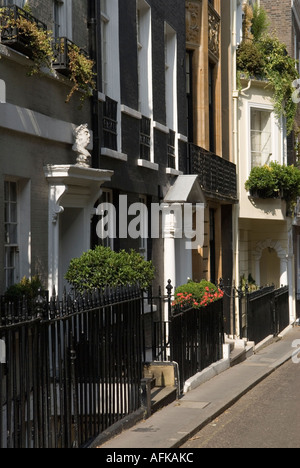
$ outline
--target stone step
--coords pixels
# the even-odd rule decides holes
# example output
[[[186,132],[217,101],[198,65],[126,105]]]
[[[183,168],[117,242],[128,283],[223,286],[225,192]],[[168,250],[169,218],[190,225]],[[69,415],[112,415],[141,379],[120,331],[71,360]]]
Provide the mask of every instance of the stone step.
[[[173,386],[167,386],[165,387],[154,387],[151,392],[151,413],[153,414],[161,409],[177,400],[177,387]]]

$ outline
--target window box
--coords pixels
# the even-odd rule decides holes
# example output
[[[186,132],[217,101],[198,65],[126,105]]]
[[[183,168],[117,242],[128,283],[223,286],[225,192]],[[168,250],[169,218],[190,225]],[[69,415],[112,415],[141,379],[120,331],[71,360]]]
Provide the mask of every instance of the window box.
[[[300,172],[298,167],[281,165],[276,162],[271,162],[270,166],[256,167],[253,168],[248,179],[245,184],[245,189],[250,192],[250,196],[258,197],[262,199],[280,199],[285,201],[287,205],[287,215],[290,216],[294,211],[298,198],[300,195]]]
[[[269,189],[252,189],[249,191],[251,199],[252,198],[261,199],[282,199],[283,197],[283,193],[281,192],[275,191],[271,192],[267,190]]]

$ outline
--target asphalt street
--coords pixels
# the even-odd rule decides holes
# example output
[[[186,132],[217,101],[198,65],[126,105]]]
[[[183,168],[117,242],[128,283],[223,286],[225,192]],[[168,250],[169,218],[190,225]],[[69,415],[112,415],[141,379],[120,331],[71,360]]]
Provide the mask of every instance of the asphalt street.
[[[182,448],[300,448],[300,364],[296,364],[289,360],[261,383],[243,397],[234,405],[188,441]]]

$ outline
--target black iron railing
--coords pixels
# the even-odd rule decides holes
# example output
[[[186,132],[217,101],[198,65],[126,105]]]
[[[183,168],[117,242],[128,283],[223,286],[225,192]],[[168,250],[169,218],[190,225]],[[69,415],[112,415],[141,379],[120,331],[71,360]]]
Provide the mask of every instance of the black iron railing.
[[[30,39],[29,35],[24,33],[24,28],[22,28],[22,20],[26,20],[34,24],[41,30],[47,31],[47,25],[39,20],[29,13],[16,5],[12,5],[1,8],[0,23],[1,42],[5,45],[7,45],[23,53],[30,55]]]
[[[167,287],[168,294],[163,296],[160,289],[158,296],[154,297],[149,293],[149,313],[144,315],[144,320],[148,320],[148,325],[143,330],[151,330],[150,336],[152,341],[148,341],[146,356],[148,357],[147,361],[169,361],[178,363],[179,373],[179,391],[183,391],[185,381],[215,362],[223,358],[224,330],[224,313],[223,308],[224,304],[223,300],[216,301],[203,308],[190,308],[182,310],[172,306],[172,292],[173,288],[170,281]],[[147,346],[147,338],[145,342]]]
[[[6,353],[0,357],[0,448],[61,448],[80,447],[120,419],[140,408],[140,388],[143,371],[142,359],[143,351],[142,326],[142,295],[138,288],[127,287],[75,297],[66,296],[60,301],[54,296],[47,302],[40,296],[31,305],[24,300],[15,304],[1,302],[0,315],[0,330],[1,350],[5,349]]]
[[[196,309],[192,308],[182,313],[173,314],[171,319],[170,326],[171,360],[178,363],[180,371],[180,380],[181,390],[183,390],[184,382],[194,375],[208,367],[213,363],[218,361],[223,358],[224,330],[223,305],[223,299],[210,304],[206,308]]]
[[[179,364],[180,386],[182,391],[184,381],[222,357],[223,331],[223,300],[219,301],[199,310],[194,309],[178,313],[172,307],[172,286],[169,281],[166,296],[159,290],[158,295],[146,294],[137,287],[124,287],[80,295],[66,295],[60,300],[53,294],[50,299],[41,295],[29,302],[25,299],[9,304],[3,297],[0,302],[0,448],[58,448],[85,447],[100,434],[117,422],[141,408],[142,404],[141,390],[144,364],[155,361],[175,361]]]
[[[281,332],[287,327],[288,327],[290,323],[289,304],[289,292],[288,287],[282,287],[282,288],[275,290],[275,335],[277,335]]]
[[[206,195],[210,198],[212,198],[226,201],[237,202],[237,184],[236,165],[204,149],[192,144],[189,145],[190,161],[190,170],[192,174],[198,174],[201,186]]]
[[[268,286],[253,292],[249,292],[241,293],[239,301],[240,317],[240,326],[241,324],[240,337],[246,337],[249,341],[260,342],[270,335],[276,336],[288,326],[290,322],[289,311],[289,296],[288,287],[284,287],[277,289],[273,286]]]
[[[89,57],[85,50],[78,48],[78,46],[67,38],[65,37],[60,37],[54,39],[52,44],[54,57],[53,68],[58,72],[67,76],[71,73],[70,64],[70,51],[75,48],[79,50],[80,54],[84,55],[85,57]]]

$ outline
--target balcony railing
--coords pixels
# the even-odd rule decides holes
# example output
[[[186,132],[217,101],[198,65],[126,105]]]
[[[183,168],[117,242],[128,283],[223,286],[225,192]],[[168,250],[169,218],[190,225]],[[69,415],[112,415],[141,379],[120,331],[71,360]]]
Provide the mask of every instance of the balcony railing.
[[[190,156],[191,174],[199,174],[200,183],[205,194],[209,198],[226,201],[237,202],[238,198],[237,193],[237,186],[236,165],[204,149],[191,144],[190,145]]]
[[[70,74],[70,58],[69,53],[72,47],[78,47],[71,41],[65,37],[60,37],[53,40],[53,47],[54,61],[52,65],[55,70],[60,73],[67,76]],[[81,54],[87,57],[87,53],[82,49],[79,49]]]
[[[24,31],[20,25],[22,24],[22,20],[26,20],[30,22],[35,24],[38,28],[44,31],[47,31],[47,27],[46,24],[40,21],[26,11],[15,5],[12,5],[1,8],[0,22],[0,26],[1,42],[6,45],[20,52],[30,56],[30,37],[24,33]]]

